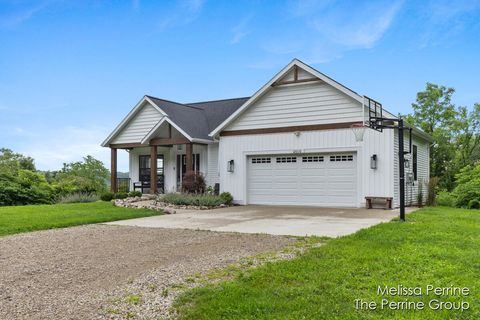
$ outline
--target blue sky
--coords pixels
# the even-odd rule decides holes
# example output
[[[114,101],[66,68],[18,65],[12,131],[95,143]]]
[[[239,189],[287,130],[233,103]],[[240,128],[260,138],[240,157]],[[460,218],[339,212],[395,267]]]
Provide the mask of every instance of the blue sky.
[[[335,1],[331,0],[281,1],[141,1],[0,0],[0,147],[7,147],[34,157],[39,169],[59,169],[63,162],[80,160],[83,155],[91,154],[108,164],[109,150],[98,146],[145,93],[181,102],[189,102],[251,95],[295,56],[356,91],[379,100],[392,112],[409,113],[417,92],[423,89],[427,81],[456,88],[454,102],[459,105],[471,106],[480,99],[480,1]],[[119,170],[128,169],[126,154],[120,156]]]

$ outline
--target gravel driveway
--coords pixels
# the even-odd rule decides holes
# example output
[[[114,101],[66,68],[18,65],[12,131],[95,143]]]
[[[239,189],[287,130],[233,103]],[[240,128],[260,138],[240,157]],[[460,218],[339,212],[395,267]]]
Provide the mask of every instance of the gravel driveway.
[[[150,272],[155,269],[155,275],[151,288],[161,285],[162,281],[168,282],[216,267],[222,267],[232,263],[241,258],[262,252],[278,250],[294,240],[276,236],[239,234],[175,229],[145,228],[104,225],[90,225],[63,229],[42,231],[0,238],[0,319],[98,319],[106,316],[100,308],[105,308],[105,299],[122,287],[132,283],[137,279],[147,279]]]

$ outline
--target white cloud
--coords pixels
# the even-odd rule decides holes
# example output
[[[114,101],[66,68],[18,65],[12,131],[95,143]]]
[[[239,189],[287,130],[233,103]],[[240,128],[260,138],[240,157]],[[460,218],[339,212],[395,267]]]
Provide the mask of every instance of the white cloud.
[[[363,6],[360,10],[355,10],[356,14],[351,16],[351,11],[347,14],[343,12],[336,10],[328,12],[320,17],[315,17],[311,23],[319,34],[333,42],[348,48],[371,48],[378,42],[390,27],[393,21],[403,4],[403,1],[391,2],[386,4],[380,3],[376,3]]]
[[[187,1],[178,1],[172,10],[169,11],[160,21],[158,25],[158,30],[163,31],[170,28],[175,27],[186,25],[192,22],[198,18],[204,6],[205,0],[189,0]]]
[[[35,3],[35,5],[31,5],[20,8],[15,8],[16,4],[18,6],[22,4],[21,2],[19,3],[13,2],[13,9],[9,13],[7,9],[7,13],[0,16],[0,28],[12,28],[17,26],[27,21],[43,10],[51,5],[55,4],[59,0],[43,0]]]
[[[288,7],[288,13],[283,22],[279,22],[275,30],[283,30],[274,34],[270,34],[261,47],[267,55],[261,62],[250,64],[251,68],[276,67],[295,57],[301,58],[313,64],[327,62],[341,57],[346,51],[372,48],[378,44],[392,26],[403,6],[404,0],[391,1],[349,2],[330,0],[308,0],[291,3]],[[281,63],[272,62],[274,56],[282,56]],[[294,25],[301,26],[302,33],[298,31],[299,27],[290,30],[289,26]],[[287,27],[283,27],[285,22],[289,22]]]
[[[17,127],[11,130],[11,135],[21,140],[27,146],[18,148],[15,151],[34,157],[36,166],[40,170],[56,170],[61,169],[64,163],[83,160],[81,159],[89,154],[102,161],[108,168],[110,165],[110,152],[108,148],[101,147],[100,144],[108,134],[108,129],[101,127],[82,127],[66,126],[68,127],[55,128],[38,131],[30,131],[24,128]],[[128,171],[128,158],[125,152],[119,154],[119,161],[118,166],[120,171]]]
[[[480,10],[480,0],[473,0],[444,1],[438,0],[428,2],[424,5],[418,14],[418,19],[422,22],[422,26],[417,30],[420,40],[419,46],[423,47],[441,45],[445,45],[449,46],[453,44],[456,36],[464,32],[466,28],[471,28],[478,27],[480,24],[478,17]]]
[[[299,17],[311,15],[314,13],[325,10],[329,6],[334,4],[337,0],[305,0],[301,1],[291,1],[289,6],[287,6],[289,13],[296,17]]]
[[[233,35],[230,41],[230,44],[236,44],[238,43],[246,36],[251,32],[248,28],[248,25],[251,20],[253,16],[254,15],[248,15],[240,21],[241,22],[234,27],[233,27],[232,31]]]

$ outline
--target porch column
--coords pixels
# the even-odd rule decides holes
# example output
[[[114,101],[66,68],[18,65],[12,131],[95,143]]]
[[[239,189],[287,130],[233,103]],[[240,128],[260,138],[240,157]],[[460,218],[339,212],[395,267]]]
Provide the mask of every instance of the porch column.
[[[150,193],[152,194],[156,194],[157,192],[157,179],[158,181],[157,174],[157,146],[155,145],[151,147],[151,152],[150,159],[151,163],[150,168]]]
[[[191,143],[187,143],[186,146],[186,171],[187,173],[191,171],[193,171],[193,144]]]
[[[115,192],[114,193],[118,191],[117,182],[117,149],[111,147],[111,192]]]

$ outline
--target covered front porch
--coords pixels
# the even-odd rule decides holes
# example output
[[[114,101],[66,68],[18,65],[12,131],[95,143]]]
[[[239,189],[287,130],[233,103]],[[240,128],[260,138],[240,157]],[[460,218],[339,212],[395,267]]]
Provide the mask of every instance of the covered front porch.
[[[158,128],[154,137],[143,143],[126,143],[110,144],[111,156],[111,192],[126,191],[134,191],[133,190],[152,194],[181,191],[181,186],[184,175],[190,171],[194,171],[204,173],[207,171],[207,145],[197,142],[193,142],[184,136],[169,123],[165,122]],[[117,177],[117,154],[119,149],[125,149],[129,154],[129,179]],[[156,158],[156,162],[151,160]]]

